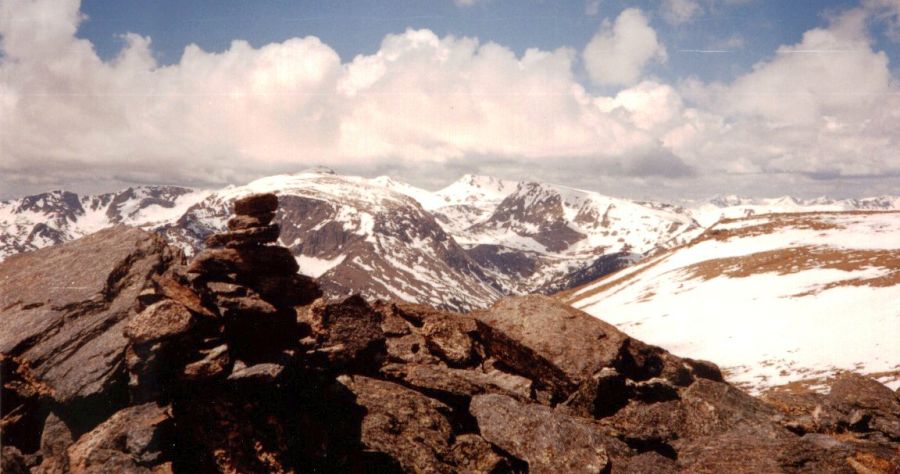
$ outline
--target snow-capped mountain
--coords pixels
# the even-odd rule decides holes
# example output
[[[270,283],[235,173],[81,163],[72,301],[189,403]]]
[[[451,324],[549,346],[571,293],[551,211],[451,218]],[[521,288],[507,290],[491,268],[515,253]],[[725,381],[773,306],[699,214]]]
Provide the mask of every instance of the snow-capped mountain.
[[[699,234],[701,230],[688,214],[680,210],[659,209],[625,200],[612,198],[592,192],[533,182],[522,182],[502,200],[486,218],[457,233],[456,238],[506,285],[511,292],[553,292],[574,286],[633,263],[649,252],[683,242]]]
[[[230,201],[244,194],[268,190],[281,195],[282,243],[292,249],[303,272],[319,278],[327,293],[337,297],[357,290],[370,297],[395,298],[460,310],[485,306],[503,294],[552,293],[580,285],[629,265],[655,252],[688,242],[704,230],[696,221],[706,222],[715,212],[740,215],[790,209],[778,201],[718,200],[687,208],[659,202],[636,202],[545,183],[508,181],[490,177],[467,175],[439,191],[429,191],[386,177],[371,179],[338,175],[322,169],[261,179],[247,185],[200,192],[172,186],[146,186],[95,196],[81,196],[69,192],[57,191],[0,203],[0,257],[74,239],[119,222],[161,232],[191,255],[202,246],[204,236],[224,229]],[[819,206],[900,206],[897,198],[815,203]],[[792,209],[805,210],[809,204],[796,201]]]
[[[276,219],[281,225],[280,244],[289,248],[297,259],[301,272],[319,278],[324,293],[336,297],[358,292],[369,298],[398,299],[458,310],[468,310],[488,305],[501,296],[481,268],[417,201],[384,185],[383,181],[321,173],[302,173],[260,179],[245,186],[231,187],[212,193],[189,209],[175,222],[159,229],[171,240],[177,242],[190,251],[199,248],[204,237],[211,233],[223,230],[230,213],[230,203],[235,199],[251,193],[274,192],[279,195],[279,210]]]
[[[896,344],[900,333],[900,212],[857,211],[841,213],[810,213],[778,214],[718,222],[691,243],[647,259],[634,266],[559,296],[563,301],[616,325],[641,339],[688,357],[715,360],[725,369],[730,380],[756,390],[797,381],[816,381],[843,369],[872,375],[895,388],[900,385],[900,344]]]
[[[10,255],[53,245],[87,235],[106,227],[120,223],[148,228],[153,228],[178,219],[189,206],[202,199],[205,193],[174,186],[147,186],[127,189],[123,191],[92,196],[80,196],[72,192],[54,191],[26,197],[15,200],[0,202],[0,260]]]
[[[900,196],[884,196],[859,199],[834,199],[823,197],[812,199],[800,199],[788,196],[776,198],[749,198],[730,195],[715,198],[700,202],[695,201],[684,203],[691,214],[703,227],[708,227],[723,219],[732,219],[772,213],[823,212],[834,212],[860,210],[900,210]]]

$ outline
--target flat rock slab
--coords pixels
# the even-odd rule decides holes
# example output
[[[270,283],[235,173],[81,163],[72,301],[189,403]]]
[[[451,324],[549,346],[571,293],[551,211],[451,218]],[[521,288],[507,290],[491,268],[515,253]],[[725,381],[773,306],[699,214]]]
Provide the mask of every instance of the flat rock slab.
[[[269,214],[276,211],[278,207],[278,197],[272,193],[267,193],[263,194],[254,194],[243,197],[234,201],[234,210],[235,214],[253,216]]]
[[[239,215],[231,218],[227,223],[227,228],[232,231],[246,229],[254,227],[260,227],[268,225],[275,217],[275,212],[269,212],[271,213],[257,214],[253,216]]]
[[[280,227],[277,223],[260,227],[253,227],[244,229],[212,234],[205,239],[205,243],[207,247],[220,247],[225,246],[232,247],[252,245],[259,245],[276,242],[280,234]]]
[[[579,383],[587,380],[600,369],[613,365],[627,336],[611,325],[549,297],[531,295],[503,299],[487,310],[476,312],[472,315],[487,324],[500,330],[511,338],[528,347],[561,369],[571,380]]]
[[[18,357],[27,362],[38,378],[53,389],[55,399],[61,403],[106,392],[122,378],[124,352],[128,341],[123,334],[124,327],[135,314],[137,298],[143,289],[149,286],[152,277],[163,272],[176,258],[177,252],[167,246],[161,237],[135,228],[116,226],[68,243],[14,256],[0,263],[0,352]]]
[[[214,277],[220,277],[235,273],[249,275],[263,274],[268,275],[289,275],[297,273],[299,266],[294,257],[288,249],[283,247],[267,246],[255,248],[234,248],[208,249],[201,251],[191,263],[187,271],[191,273],[205,274]]]

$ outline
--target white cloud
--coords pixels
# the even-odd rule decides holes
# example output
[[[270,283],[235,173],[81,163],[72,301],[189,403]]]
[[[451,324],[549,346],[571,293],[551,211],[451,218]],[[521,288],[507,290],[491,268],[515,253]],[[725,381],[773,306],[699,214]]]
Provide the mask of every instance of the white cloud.
[[[702,14],[703,10],[700,4],[695,0],[663,0],[661,7],[663,17],[667,22],[673,25],[679,25],[688,22]]]
[[[601,0],[587,0],[585,4],[585,14],[588,16],[596,16],[600,13]]]
[[[666,51],[658,40],[655,30],[650,26],[644,13],[640,9],[631,8],[623,11],[613,24],[605,23],[587,45],[583,53],[584,63],[591,80],[600,85],[629,85],[638,81],[646,64],[653,60],[662,62],[666,60]]]
[[[81,18],[76,2],[60,0],[0,1],[0,191],[70,187],[77,182],[153,182],[204,183],[242,182],[256,176],[322,164],[350,170],[381,170],[432,177],[466,170],[514,175],[548,173],[548,178],[584,185],[594,184],[652,189],[715,189],[716,184],[769,191],[775,182],[819,191],[824,181],[807,178],[837,176],[842,184],[864,176],[900,176],[900,94],[884,53],[874,51],[864,26],[872,13],[858,9],[846,12],[826,27],[809,30],[798,44],[785,46],[733,82],[707,84],[694,80],[675,86],[641,76],[645,64],[666,54],[640,10],[625,10],[613,24],[604,26],[584,52],[584,65],[597,84],[626,86],[613,96],[593,94],[577,82],[575,51],[568,48],[546,51],[531,49],[520,55],[501,45],[414,29],[385,37],[377,51],[343,63],[333,49],[312,36],[256,47],[239,40],[217,54],[189,45],[177,63],[161,67],[155,60],[151,38],[127,33],[122,51],[111,61],[102,62],[88,41],[74,37]],[[855,180],[858,190],[874,184]]]

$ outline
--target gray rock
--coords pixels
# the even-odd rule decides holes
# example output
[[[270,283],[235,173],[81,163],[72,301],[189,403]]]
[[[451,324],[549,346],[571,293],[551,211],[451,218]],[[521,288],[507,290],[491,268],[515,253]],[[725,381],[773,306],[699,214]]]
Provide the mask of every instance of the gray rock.
[[[26,360],[38,379],[53,389],[55,401],[65,404],[74,399],[105,395],[124,379],[122,363],[127,342],[122,330],[135,315],[138,295],[150,284],[150,279],[181,258],[159,236],[134,228],[119,226],[103,230],[79,240],[11,257],[0,264],[0,352]]]

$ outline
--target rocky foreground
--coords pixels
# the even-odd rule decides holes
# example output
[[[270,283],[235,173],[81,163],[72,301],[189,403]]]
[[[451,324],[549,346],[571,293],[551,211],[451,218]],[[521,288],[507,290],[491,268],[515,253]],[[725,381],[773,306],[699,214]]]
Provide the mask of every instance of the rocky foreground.
[[[278,200],[273,194],[238,199],[228,231],[207,238],[207,248],[189,263],[156,235],[121,225],[63,245],[15,256],[0,264],[0,364],[2,368],[2,472],[40,472],[597,472],[630,473],[691,472],[811,472],[884,473],[900,471],[900,398],[873,380],[850,374],[834,378],[828,395],[784,388],[758,400],[725,382],[713,363],[681,358],[631,338],[605,323],[547,297],[532,296],[504,299],[488,310],[462,315],[415,305],[366,301],[358,296],[327,304],[314,281],[296,274],[297,264],[288,250],[274,245],[280,230],[272,221]]]

